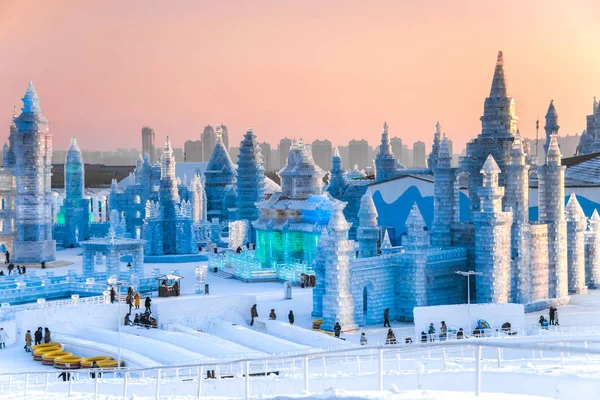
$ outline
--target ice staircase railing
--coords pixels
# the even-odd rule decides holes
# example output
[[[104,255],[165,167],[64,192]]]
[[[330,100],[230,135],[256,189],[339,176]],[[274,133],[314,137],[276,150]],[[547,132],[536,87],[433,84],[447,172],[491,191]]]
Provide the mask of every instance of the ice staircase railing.
[[[288,357],[272,356],[254,359],[200,363],[193,365],[179,365],[132,369],[108,370],[96,370],[104,373],[101,379],[90,379],[89,371],[73,370],[78,393],[91,393],[97,399],[99,382],[105,387],[110,385],[125,398],[137,390],[145,390],[149,385],[153,385],[154,399],[160,399],[162,385],[176,383],[180,390],[184,386],[193,390],[198,398],[202,396],[204,373],[212,370],[217,380],[226,377],[245,380],[243,398],[248,399],[252,396],[278,395],[277,388],[270,385],[259,384],[255,386],[257,393],[252,392],[251,381],[275,372],[286,379],[304,380],[304,391],[309,392],[311,380],[327,379],[333,374],[340,389],[351,389],[355,376],[374,376],[373,390],[384,391],[384,377],[393,378],[398,377],[398,373],[421,374],[425,372],[443,372],[474,373],[474,395],[481,394],[482,371],[484,366],[487,374],[493,371],[495,364],[500,372],[503,366],[531,366],[534,362],[537,369],[539,362],[556,370],[556,363],[565,368],[565,361],[580,364],[583,360],[600,361],[600,348],[589,348],[590,343],[598,344],[598,340],[576,340],[572,342],[562,339],[552,344],[522,343],[511,341],[489,341],[475,340],[468,343],[455,341],[422,344],[415,346],[363,346],[358,348],[308,353]],[[56,382],[59,371],[54,370],[47,372],[23,372],[0,374],[0,393],[10,394],[15,393],[22,394],[26,398],[33,388],[47,396],[50,385],[53,393],[67,393],[70,397],[74,380],[62,383]],[[524,351],[532,351],[533,358],[503,358],[505,349]],[[403,369],[400,362],[413,361],[418,368]],[[410,359],[408,354],[422,352],[421,357]],[[573,347],[569,344],[582,342],[587,347]],[[339,379],[342,368],[345,380]],[[556,356],[544,358],[544,354],[552,354]],[[452,354],[457,354],[456,360],[451,358]],[[465,365],[457,365],[461,359]],[[590,355],[597,356],[591,360]],[[429,362],[418,362],[425,359]]]

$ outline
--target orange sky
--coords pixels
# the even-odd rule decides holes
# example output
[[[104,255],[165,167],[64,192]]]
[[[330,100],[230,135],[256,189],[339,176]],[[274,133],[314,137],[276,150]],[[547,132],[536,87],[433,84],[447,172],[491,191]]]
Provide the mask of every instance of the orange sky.
[[[76,136],[83,150],[141,146],[140,131],[145,123],[155,128],[161,146],[167,133],[178,148],[188,139],[197,140],[205,124],[225,123],[229,128],[231,144],[237,146],[247,126],[251,124],[261,141],[277,142],[282,136],[302,138],[306,141],[328,138],[337,146],[353,138],[366,138],[372,145],[379,141],[382,122],[387,120],[391,134],[411,143],[420,139],[430,143],[436,119],[455,144],[456,151],[479,132],[484,99],[489,92],[497,51],[503,49],[510,93],[515,97],[521,133],[533,138],[536,115],[543,119],[550,99],[554,99],[563,135],[582,131],[594,95],[600,96],[600,5],[597,0],[511,0],[497,1],[305,0],[175,0],[114,0],[92,1],[70,0],[0,0],[0,123],[7,135],[13,105],[19,104],[30,78],[34,81],[53,132],[55,149],[67,149],[70,136]]]

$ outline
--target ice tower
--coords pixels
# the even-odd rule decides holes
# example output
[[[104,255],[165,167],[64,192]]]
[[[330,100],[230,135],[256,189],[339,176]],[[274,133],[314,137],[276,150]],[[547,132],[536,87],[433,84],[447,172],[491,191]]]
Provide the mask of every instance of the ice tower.
[[[396,170],[397,162],[392,152],[389,139],[387,122],[384,122],[381,138],[381,142],[378,153],[375,160],[375,181],[381,181],[396,177]]]
[[[17,131],[14,140],[15,167],[14,174],[16,178],[17,195],[16,200],[16,237],[13,244],[13,259],[15,263],[39,263],[43,261],[51,261],[55,259],[56,243],[52,238],[51,177],[52,136],[49,130],[49,124],[42,112],[39,98],[31,81],[23,99],[23,106],[21,115],[15,120]]]
[[[264,170],[260,147],[251,126],[247,131],[240,145],[240,153],[238,157],[237,196],[237,205],[238,219],[252,222],[258,219],[259,213],[256,203],[264,200]],[[249,240],[255,243],[255,235],[254,230],[252,227]]]
[[[55,227],[56,239],[61,246],[65,248],[77,246],[79,241],[85,240],[89,239],[89,227],[92,220],[92,214],[90,210],[90,203],[89,199],[84,197],[84,164],[81,156],[81,152],[74,137],[73,137],[65,159],[65,198],[57,216],[57,226]],[[60,224],[65,225],[60,228]]]
[[[209,220],[217,219],[221,221],[229,219],[229,213],[235,211],[235,186],[237,173],[235,166],[230,157],[223,143],[221,136],[217,136],[216,143],[205,171],[205,188],[207,200],[207,215]]]

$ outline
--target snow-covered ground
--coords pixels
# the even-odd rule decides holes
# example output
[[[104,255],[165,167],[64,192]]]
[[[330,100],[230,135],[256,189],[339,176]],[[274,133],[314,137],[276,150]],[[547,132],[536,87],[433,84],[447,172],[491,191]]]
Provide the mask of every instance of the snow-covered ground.
[[[122,356],[130,368],[181,365],[240,359],[253,359],[277,355],[284,357],[322,350],[358,348],[360,332],[365,332],[371,345],[384,344],[387,329],[382,326],[368,326],[356,332],[342,334],[344,341],[312,330],[312,289],[293,288],[293,300],[283,300],[283,283],[245,283],[208,274],[207,282],[210,286],[210,296],[194,295],[195,269],[199,263],[172,264],[145,264],[145,274],[150,275],[153,268],[159,268],[162,274],[176,268],[183,277],[180,298],[153,299],[152,309],[162,330],[123,327],[121,335]],[[301,360],[274,362],[269,370],[279,370],[280,376],[252,377],[252,394],[262,398],[377,399],[466,399],[472,397],[474,360],[472,349],[448,348],[446,362],[442,361],[441,349],[429,350],[417,346],[409,353],[385,354],[384,392],[374,392],[377,373],[377,355],[355,360],[347,355],[327,358],[327,366],[320,359],[312,358],[310,365],[310,393],[305,392]],[[559,353],[537,353],[530,350],[503,349],[503,366],[496,367],[496,349],[484,349],[483,399],[520,399],[538,395],[550,398],[590,398],[600,391],[600,356],[574,358],[566,352],[562,361]],[[0,350],[0,382],[4,373],[54,371],[34,361],[23,350],[23,329],[35,330],[39,326],[48,326],[57,340],[64,342],[66,350],[82,356],[105,354],[116,357],[119,341],[117,327],[125,313],[126,306],[114,304],[78,306],[27,312],[12,322],[0,322],[11,333],[7,348]],[[600,324],[594,329],[592,324],[600,320],[600,291],[592,291],[587,295],[573,296],[571,304],[559,309],[560,323],[565,332],[542,331],[540,337],[510,338],[506,340],[530,343],[563,341],[581,347],[584,339],[591,348],[600,348]],[[235,365],[227,370],[241,379],[203,380],[202,394],[208,398],[238,398],[244,396],[244,380],[241,376],[241,366]],[[196,378],[175,380],[167,376],[161,393],[175,399],[194,398],[197,388]],[[63,398],[64,386],[53,378],[46,397],[39,394],[40,386],[33,383],[28,394],[5,395],[7,386],[0,383],[0,398],[54,399]],[[128,391],[138,399],[154,397],[154,378],[145,383],[134,373]],[[81,271],[81,259],[76,248],[58,252],[58,257],[73,264],[52,269],[57,276],[70,270]],[[112,382],[108,377],[99,384],[100,399],[120,394],[123,386],[122,379]],[[84,374],[73,388],[74,398],[92,398],[82,392],[93,393],[93,384]],[[391,322],[399,342],[406,336],[414,336],[414,324]],[[539,313],[525,315],[524,329],[537,334]],[[260,316],[253,327],[249,326],[250,308],[255,302]],[[292,327],[286,320],[290,310],[294,311],[295,323]],[[269,321],[267,317],[272,308],[278,315],[277,321]],[[263,367],[259,363],[252,366],[252,372]],[[587,330],[587,336],[574,335]],[[29,273],[42,271],[28,268]],[[267,397],[278,392],[279,397]]]

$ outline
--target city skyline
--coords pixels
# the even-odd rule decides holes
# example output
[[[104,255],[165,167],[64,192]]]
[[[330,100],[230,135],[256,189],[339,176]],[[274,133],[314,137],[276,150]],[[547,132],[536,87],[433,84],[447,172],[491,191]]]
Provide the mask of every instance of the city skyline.
[[[0,123],[8,131],[13,105],[17,105],[29,79],[33,79],[43,100],[42,107],[50,120],[56,149],[67,148],[71,136],[76,136],[82,149],[101,150],[117,147],[139,147],[139,131],[145,124],[155,129],[159,145],[168,134],[178,149],[188,140],[199,140],[205,125],[224,123],[229,127],[230,147],[237,146],[248,126],[252,125],[259,141],[274,144],[284,137],[311,141],[327,138],[336,146],[363,139],[376,146],[384,120],[389,123],[390,137],[400,137],[406,145],[422,140],[429,146],[437,120],[458,150],[481,129],[479,119],[489,87],[490,64],[501,49],[510,65],[507,71],[509,93],[518,100],[519,129],[526,138],[535,137],[535,120],[542,117],[553,98],[561,118],[561,135],[580,133],[585,127],[585,116],[591,112],[593,96],[599,94],[600,79],[595,72],[600,65],[594,46],[600,30],[593,18],[600,13],[600,5],[590,0],[567,6],[556,0],[544,3],[508,1],[502,8],[466,1],[447,3],[435,0],[428,9],[386,0],[369,7],[358,2],[329,2],[315,7],[291,2],[224,5],[202,2],[180,1],[177,8],[157,2],[140,1],[81,4],[65,0],[50,4],[42,2],[0,2],[0,51],[12,61],[0,65]],[[549,31],[547,20],[562,20]],[[511,21],[510,28],[501,28],[502,21]]]

